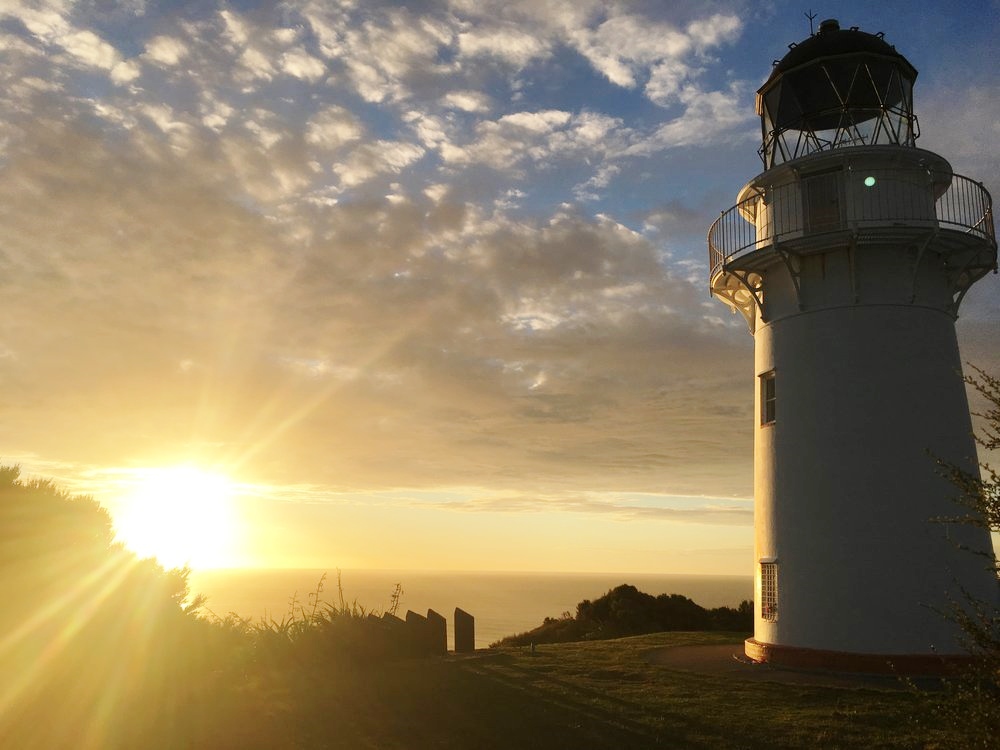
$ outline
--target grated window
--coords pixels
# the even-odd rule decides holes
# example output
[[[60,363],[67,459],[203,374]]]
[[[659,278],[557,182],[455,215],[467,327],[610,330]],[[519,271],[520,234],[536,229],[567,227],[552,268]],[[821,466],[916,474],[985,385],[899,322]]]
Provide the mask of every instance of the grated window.
[[[761,590],[760,594],[761,608],[761,618],[767,621],[776,621],[778,609],[777,562],[760,562],[761,572]]]

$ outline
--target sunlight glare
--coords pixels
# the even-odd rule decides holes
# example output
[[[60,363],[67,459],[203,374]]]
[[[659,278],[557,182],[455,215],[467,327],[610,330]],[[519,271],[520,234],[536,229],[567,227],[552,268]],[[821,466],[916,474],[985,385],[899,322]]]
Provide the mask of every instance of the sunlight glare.
[[[141,557],[154,557],[166,567],[216,568],[233,564],[237,517],[234,505],[235,484],[223,475],[191,466],[135,469],[115,514],[115,523],[118,539]]]

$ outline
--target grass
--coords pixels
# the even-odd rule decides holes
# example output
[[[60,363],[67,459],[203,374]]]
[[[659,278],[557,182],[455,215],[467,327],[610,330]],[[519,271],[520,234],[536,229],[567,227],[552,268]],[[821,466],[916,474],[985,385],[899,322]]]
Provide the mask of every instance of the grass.
[[[0,531],[0,590],[0,748],[37,749],[250,750],[254,748],[504,749],[743,748],[993,748],[998,735],[994,619],[983,620],[987,659],[979,683],[953,683],[956,690],[923,697],[900,686],[824,687],[737,679],[733,675],[680,671],[650,657],[671,646],[729,644],[738,652],[742,635],[717,632],[678,632],[527,647],[511,645],[465,655],[413,656],[425,652],[399,622],[345,601],[338,574],[337,604],[322,602],[325,576],[304,604],[293,598],[286,618],[255,623],[246,618],[197,616],[198,601],[182,607],[187,590],[187,570],[164,571],[154,560],[140,560],[114,543],[109,515],[91,499],[70,497],[47,482],[22,482],[16,468],[0,467]],[[389,615],[399,607],[400,587],[390,597]]]
[[[916,720],[917,698],[903,689],[876,687],[827,687],[738,680],[731,677],[681,671],[651,662],[649,655],[659,648],[678,645],[732,643],[736,652],[741,638],[729,633],[664,633],[609,641],[547,645],[533,652],[527,647],[497,648],[467,656],[403,660],[377,670],[354,667],[269,670],[245,694],[257,707],[231,739],[234,747],[420,749],[425,748],[735,748],[951,748],[948,733]]]

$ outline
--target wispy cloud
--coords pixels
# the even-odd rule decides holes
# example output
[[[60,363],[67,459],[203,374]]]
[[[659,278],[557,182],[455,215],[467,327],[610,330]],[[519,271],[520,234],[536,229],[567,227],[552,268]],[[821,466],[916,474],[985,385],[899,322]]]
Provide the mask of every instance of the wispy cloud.
[[[626,498],[573,494],[549,496],[510,494],[506,495],[460,497],[436,504],[441,508],[465,512],[514,513],[568,512],[608,516],[620,521],[665,521],[681,523],[747,526],[753,523],[752,501],[743,500],[657,496],[649,496],[643,504],[637,504]]]

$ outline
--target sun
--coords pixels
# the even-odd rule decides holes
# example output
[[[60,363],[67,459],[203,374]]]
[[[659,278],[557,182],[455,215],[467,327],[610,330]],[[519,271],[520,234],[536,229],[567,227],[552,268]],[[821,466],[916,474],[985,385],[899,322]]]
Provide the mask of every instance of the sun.
[[[167,568],[187,565],[195,569],[227,567],[233,564],[236,543],[238,518],[234,501],[237,486],[224,475],[191,466],[162,467],[130,470],[113,516],[118,539],[141,557],[154,557]]]

